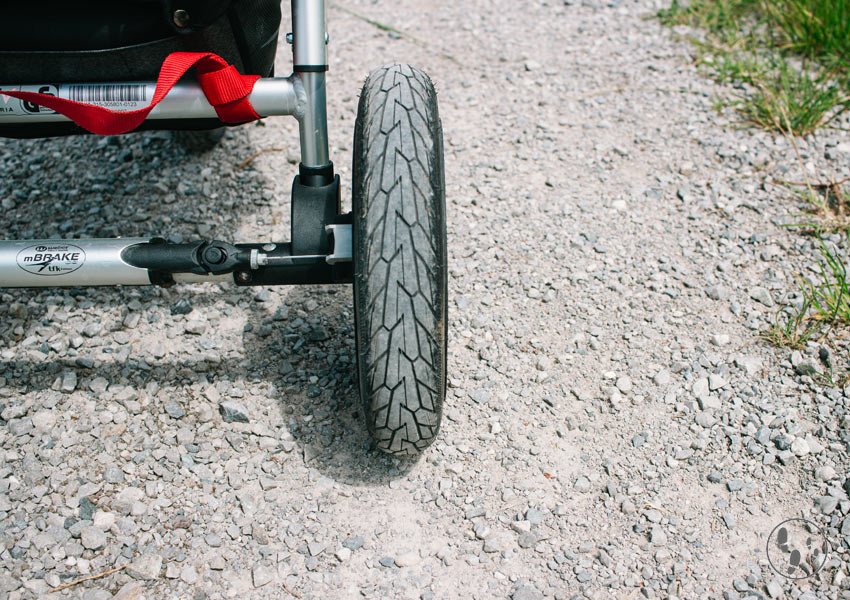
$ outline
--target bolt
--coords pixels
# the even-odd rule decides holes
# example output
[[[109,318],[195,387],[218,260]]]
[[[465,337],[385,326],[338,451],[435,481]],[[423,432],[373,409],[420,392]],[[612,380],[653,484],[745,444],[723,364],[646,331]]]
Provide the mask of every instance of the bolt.
[[[262,250],[269,252],[275,250],[276,246],[276,244],[272,243],[267,243],[262,246]]]
[[[294,37],[292,32],[288,32],[285,36],[286,43],[291,44],[295,43],[294,42]]]
[[[250,272],[242,271],[240,271],[236,273],[236,278],[239,282],[244,283],[246,283],[250,281],[252,277]]]
[[[189,15],[187,11],[182,9],[174,10],[173,17],[173,21],[175,25],[179,28],[184,28],[188,26],[189,22]]]
[[[219,248],[214,246],[207,248],[204,252],[204,260],[211,264],[220,264],[224,262],[227,257],[225,253]]]
[[[327,32],[325,32],[324,41],[326,45],[329,43],[329,33]]]

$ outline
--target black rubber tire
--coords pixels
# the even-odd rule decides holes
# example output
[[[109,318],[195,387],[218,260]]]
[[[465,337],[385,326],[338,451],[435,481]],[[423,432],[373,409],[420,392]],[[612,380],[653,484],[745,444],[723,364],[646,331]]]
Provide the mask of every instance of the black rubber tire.
[[[212,129],[204,130],[172,130],[172,138],[187,151],[193,154],[202,154],[212,150],[217,147],[225,132],[225,126]]]
[[[447,267],[444,168],[441,127],[433,84],[425,73],[408,65],[393,65],[371,72],[362,89],[355,128],[353,167],[353,226],[354,310],[360,396],[368,428],[376,447],[393,455],[413,455],[422,451],[438,436],[446,385]]]

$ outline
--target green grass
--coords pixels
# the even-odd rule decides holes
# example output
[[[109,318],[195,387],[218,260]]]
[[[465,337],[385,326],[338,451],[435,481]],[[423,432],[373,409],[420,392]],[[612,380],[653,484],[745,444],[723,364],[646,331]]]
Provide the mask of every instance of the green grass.
[[[699,64],[720,82],[736,84],[745,91],[734,95],[731,100],[718,102],[718,107],[731,106],[740,114],[744,122],[766,129],[801,136],[828,125],[850,107],[850,0],[696,0],[683,7],[675,0],[670,8],[658,12],[659,19],[667,25],[687,25],[704,30],[704,38],[694,41],[700,52]]]
[[[811,59],[819,60],[829,68],[837,67],[846,69],[850,61],[850,0],[771,0],[762,2],[762,9],[773,32],[773,43],[780,48]]]
[[[841,257],[835,254],[820,239],[820,251],[822,258],[819,267],[819,281],[814,283],[808,279],[803,279],[802,283],[804,296],[811,307],[812,318],[816,321],[823,323],[830,327],[850,325],[850,288],[848,284],[847,269]]]
[[[774,56],[765,59],[746,57],[724,57],[717,70],[720,81],[740,81],[749,85],[749,93],[735,94],[727,104],[733,107],[747,123],[766,129],[797,135],[804,135],[827,125],[850,107],[850,95],[835,79],[835,72],[817,71],[813,75],[807,65],[795,68],[788,59]]]
[[[774,325],[762,333],[762,337],[779,346],[803,349],[808,341],[821,341],[838,328],[845,329],[850,327],[850,282],[845,264],[841,257],[835,253],[818,236],[821,259],[815,279],[800,277],[800,288],[803,298],[802,305],[798,308],[787,308],[777,314]]]
[[[827,234],[838,233],[850,234],[850,191],[843,184],[846,180],[824,184],[812,184],[807,182],[803,184],[797,184],[792,194],[801,202],[808,206],[806,218],[801,222],[788,225],[788,227],[799,229],[802,233],[820,236]]]
[[[726,35],[741,29],[740,25],[743,19],[757,16],[759,0],[695,0],[682,5],[677,0],[673,0],[670,8],[659,11],[658,16],[665,25],[688,25],[705,29],[713,33]]]
[[[806,171],[795,138],[832,124],[844,112],[850,110],[850,0],[691,0],[686,3],[672,0],[672,5],[656,15],[668,26],[687,25],[703,32],[691,38],[698,50],[698,66],[720,82],[733,85],[735,91],[714,105],[719,109],[732,107],[748,125],[781,132],[790,140],[805,175]],[[777,314],[774,325],[760,335],[778,345],[804,349],[808,342],[822,340],[840,328],[844,334],[850,332],[850,285],[844,260],[818,238],[820,255],[818,271],[814,278],[800,278],[801,304],[797,307],[786,307]],[[850,235],[850,192],[839,183],[813,184],[806,174],[806,181],[798,184],[797,197],[811,207],[805,223],[794,225],[816,235],[838,232]]]

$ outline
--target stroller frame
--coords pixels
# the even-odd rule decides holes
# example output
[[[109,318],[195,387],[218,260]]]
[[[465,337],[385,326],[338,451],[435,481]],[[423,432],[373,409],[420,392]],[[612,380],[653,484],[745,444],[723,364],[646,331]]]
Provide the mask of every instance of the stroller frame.
[[[56,239],[0,241],[0,288],[136,285],[232,280],[238,285],[352,283],[352,249],[351,215],[340,215],[339,182],[329,158],[326,95],[327,47],[326,9],[325,0],[291,0],[292,33],[285,36],[293,50],[293,73],[288,77],[260,78],[248,99],[260,117],[291,115],[298,120],[301,156],[298,175],[294,178],[291,202],[291,238],[289,242],[231,244],[217,239],[176,244],[158,237],[72,240]],[[180,81],[147,117],[151,120],[198,119],[217,118],[198,83]],[[138,91],[142,98],[152,98],[156,82],[123,82],[40,86],[1,86],[5,89],[19,89],[45,92],[64,97],[87,86],[128,86]],[[0,123],[26,124],[69,121],[64,115],[38,107],[13,113],[0,112]]]
[[[375,448],[394,455],[416,455],[433,442],[439,432],[446,390],[448,283],[443,135],[434,85],[426,73],[408,64],[389,65],[372,71],[363,86],[355,120],[352,169],[352,212],[341,214],[339,180],[329,156],[325,82],[327,66],[325,0],[291,0],[293,32],[285,37],[293,45],[293,72],[289,77],[257,79],[248,99],[258,116],[293,115],[299,123],[301,159],[291,192],[291,234],[289,242],[232,243],[211,239],[178,244],[161,238],[73,239],[0,241],[0,287],[56,287],[106,285],[170,285],[180,282],[211,282],[232,280],[237,286],[288,284],[353,283],[354,331],[359,393],[367,426]],[[216,114],[197,83],[178,83],[149,115],[154,129],[159,118],[166,130],[186,119],[204,119],[189,125],[216,126]],[[71,100],[94,97],[103,101],[102,89],[111,103],[118,92],[119,106],[153,98],[154,82],[112,84],[79,83],[17,86],[17,90],[47,93]],[[66,117],[23,102],[0,104],[0,135],[31,123],[35,132],[66,126]],[[131,102],[122,102],[132,89]]]

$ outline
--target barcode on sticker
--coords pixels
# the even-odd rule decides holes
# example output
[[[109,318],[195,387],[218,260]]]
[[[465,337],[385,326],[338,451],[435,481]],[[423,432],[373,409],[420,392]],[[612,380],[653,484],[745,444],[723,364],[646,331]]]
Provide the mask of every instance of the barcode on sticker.
[[[131,102],[146,101],[146,86],[142,84],[113,84],[93,85],[90,84],[86,85],[73,85],[69,86],[69,100],[88,103],[109,102]]]

